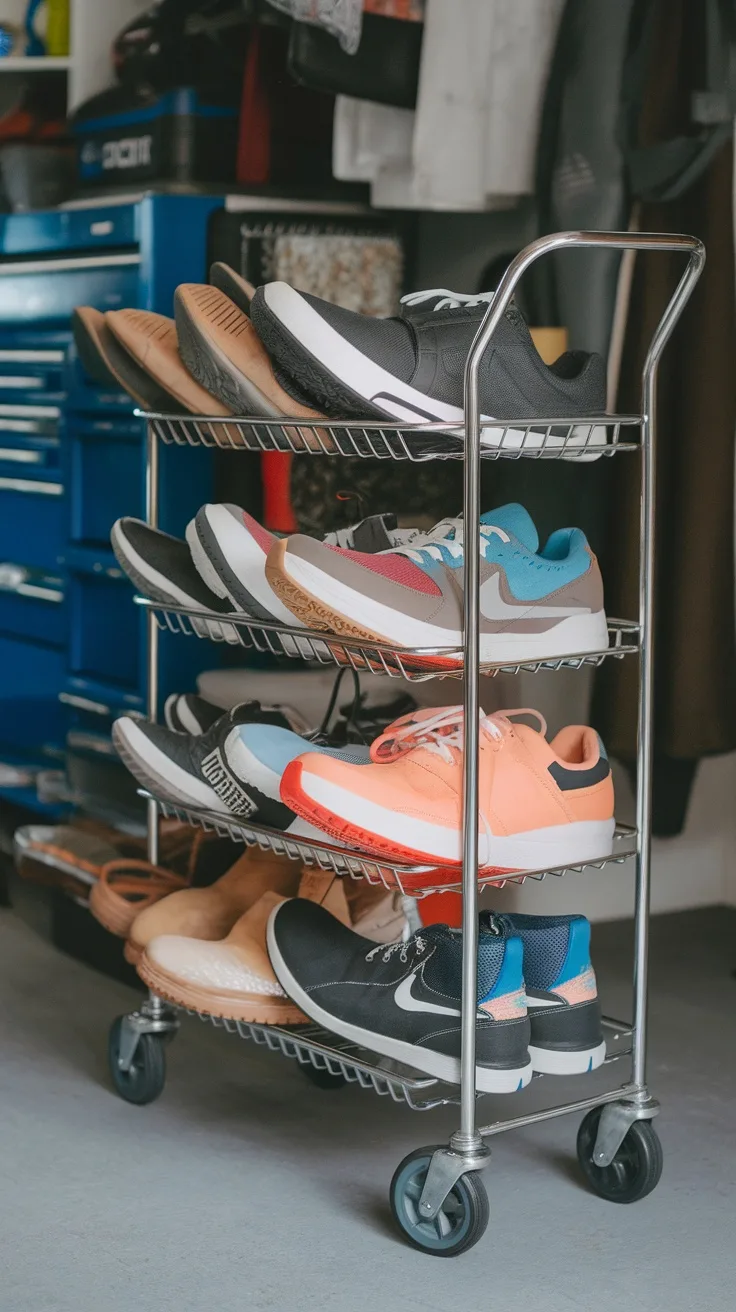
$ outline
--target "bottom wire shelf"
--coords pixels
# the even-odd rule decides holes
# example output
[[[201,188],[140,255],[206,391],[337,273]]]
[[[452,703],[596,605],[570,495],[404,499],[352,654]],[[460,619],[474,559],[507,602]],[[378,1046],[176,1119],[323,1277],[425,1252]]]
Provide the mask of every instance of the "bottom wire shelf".
[[[442,1106],[460,1104],[459,1089],[389,1058],[378,1055],[316,1025],[307,1025],[288,1029],[218,1018],[189,1010],[187,1014],[294,1059],[319,1071],[324,1071],[399,1102],[405,1101],[414,1111],[428,1111]],[[603,1028],[611,1033],[604,1065],[611,1064],[631,1054],[632,1025],[609,1018],[603,1018]],[[492,1133],[506,1127],[506,1122],[496,1122]]]
[[[304,864],[385,887],[389,891],[397,891],[408,897],[421,898],[437,892],[461,891],[461,874],[457,868],[410,865],[388,862],[331,843],[303,838],[264,826],[249,825],[238,817],[183,806],[141,790],[141,797],[155,800],[163,815],[240,842],[301,860]],[[508,884],[522,884],[528,879],[539,881],[548,876],[559,876],[589,868],[600,868],[612,864],[620,864],[636,853],[636,831],[631,827],[617,824],[611,856],[577,862],[566,866],[511,873],[479,872],[479,886],[502,888]]]

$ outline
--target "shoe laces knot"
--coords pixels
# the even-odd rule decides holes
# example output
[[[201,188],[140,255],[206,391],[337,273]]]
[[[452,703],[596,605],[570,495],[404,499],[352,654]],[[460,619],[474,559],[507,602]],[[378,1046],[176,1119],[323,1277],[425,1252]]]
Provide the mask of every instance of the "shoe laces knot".
[[[409,723],[392,729],[373,744],[372,755],[375,761],[396,760],[418,747],[438,755],[448,764],[453,764],[456,759],[455,753],[462,753],[464,744],[464,709],[461,704],[438,711],[437,715]],[[509,734],[513,732],[512,717],[530,716],[538,719],[542,734],[546,735],[547,727],[545,719],[537,710],[530,708],[511,709],[487,715],[479,708],[480,733],[489,739],[502,743]]]

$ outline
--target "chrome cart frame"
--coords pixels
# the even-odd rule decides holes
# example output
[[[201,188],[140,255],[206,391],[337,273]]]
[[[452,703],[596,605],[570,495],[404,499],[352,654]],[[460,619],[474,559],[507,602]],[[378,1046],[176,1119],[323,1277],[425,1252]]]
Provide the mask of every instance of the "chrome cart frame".
[[[147,523],[157,525],[159,442],[400,460],[464,459],[464,641],[462,653],[445,649],[400,650],[237,616],[191,611],[137,599],[148,611],[148,716],[155,721],[158,711],[158,637],[159,627],[268,651],[416,680],[464,674],[463,924],[462,1042],[459,1126],[446,1146],[420,1150],[400,1164],[391,1186],[393,1212],[408,1241],[423,1250],[449,1256],[477,1242],[487,1222],[487,1199],[475,1173],[491,1158],[486,1140],[499,1133],[569,1113],[587,1113],[578,1138],[579,1159],[594,1190],[617,1201],[633,1201],[654,1189],[661,1169],[661,1153],[650,1123],[659,1110],[646,1082],[648,926],[650,892],[655,520],[656,386],[660,357],[704,267],[703,244],[689,236],[571,231],[540,238],[510,263],[473,343],[465,369],[465,426],[354,421],[148,416]],[[606,1061],[631,1055],[631,1079],[609,1091],[484,1125],[478,1125],[475,1056],[478,888],[565,874],[564,868],[500,876],[478,871],[479,674],[599,664],[606,656],[617,658],[640,652],[636,830],[618,828],[612,857],[584,863],[598,866],[636,857],[635,955],[633,1024],[604,1020],[615,1044]],[[606,651],[482,667],[479,654],[480,458],[589,459],[637,450],[641,456],[639,622],[609,621],[610,645]],[[523,274],[541,257],[556,251],[589,248],[682,253],[688,263],[652,340],[643,371],[640,415],[481,422],[478,381],[480,362]],[[458,1101],[457,1090],[311,1026],[288,1030],[201,1016],[300,1061],[318,1084],[351,1080],[422,1110]],[[231,817],[182,809],[161,798],[148,797],[149,860],[158,862],[158,814],[173,815],[248,843],[300,857],[305,863],[419,896],[451,886],[446,878],[432,883],[426,867],[397,865],[364,857],[333,844],[298,839]],[[110,1048],[111,1071],[119,1092],[131,1101],[147,1102],[160,1093],[165,1078],[162,1047],[178,1026],[176,1010],[152,995],[139,1011],[114,1023]],[[628,1140],[628,1163],[635,1148],[644,1164],[637,1183],[621,1192],[620,1153]],[[600,446],[601,424],[608,440]]]

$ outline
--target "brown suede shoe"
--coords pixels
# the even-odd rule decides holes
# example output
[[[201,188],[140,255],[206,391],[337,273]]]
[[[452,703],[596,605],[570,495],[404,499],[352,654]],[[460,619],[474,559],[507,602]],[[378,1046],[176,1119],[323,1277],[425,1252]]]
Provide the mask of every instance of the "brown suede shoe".
[[[262,894],[256,903],[237,920],[227,935],[218,941],[168,934],[150,939],[137,964],[138,974],[155,993],[178,1006],[220,1018],[270,1025],[308,1023],[308,1018],[286,997],[271,967],[266,948],[266,926],[273,907],[286,898],[271,890]],[[345,881],[327,872],[305,870],[298,889],[298,897],[318,902],[349,927],[351,921]]]
[[[135,965],[145,948],[155,937],[173,935],[200,940],[220,940],[229,933],[237,921],[267,891],[291,897],[298,891],[301,869],[299,863],[288,858],[249,847],[230,869],[213,884],[205,888],[185,888],[140,911],[130,925],[124,956]]]
[[[137,965],[139,975],[156,994],[181,1007],[221,1018],[268,1025],[294,1025],[308,1023],[308,1019],[284,993],[273,972],[266,949],[266,926],[273,907],[286,899],[274,892],[267,892],[237,920],[227,937],[217,942],[171,935],[161,936],[150,942]]]

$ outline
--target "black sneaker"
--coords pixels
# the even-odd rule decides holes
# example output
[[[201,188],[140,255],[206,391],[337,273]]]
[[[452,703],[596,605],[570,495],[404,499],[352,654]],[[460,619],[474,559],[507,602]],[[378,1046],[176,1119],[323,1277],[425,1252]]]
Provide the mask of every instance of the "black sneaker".
[[[111,545],[120,566],[142,595],[165,606],[171,604],[191,611],[205,610],[221,614],[233,613],[233,607],[229,600],[216,595],[203,581],[193,562],[186,542],[131,517],[123,517],[115,522],[111,531]],[[200,636],[237,643],[239,639],[234,626],[192,619],[193,628]]]
[[[257,806],[228,767],[224,751],[225,741],[234,728],[243,724],[262,723],[289,728],[289,721],[280,711],[263,709],[258,702],[248,702],[220,715],[207,731],[198,735],[179,733],[165,726],[126,716],[115,721],[112,731],[113,741],[120,757],[138,781],[155,795],[183,806],[256,819]],[[258,816],[264,824],[273,823],[272,817]]]
[[[507,932],[519,936],[523,944],[528,1013],[531,1025],[530,1052],[534,1069],[540,1073],[561,1075],[580,1074],[597,1069],[605,1060],[606,1052],[595,973],[590,959],[590,923],[581,915],[540,916],[516,914],[489,917],[494,923],[502,922]],[[487,912],[481,915],[481,932],[490,920]]]
[[[223,708],[215,705],[196,694],[178,694],[174,693],[167,698],[164,708],[164,720],[167,727],[173,731],[182,734],[200,735],[208,731],[223,715]]]
[[[456,425],[463,423],[464,369],[471,345],[488,308],[488,298],[449,297],[433,292],[414,294],[403,316],[379,320],[347,310],[276,281],[258,289],[251,305],[251,319],[273,359],[327,414],[362,417],[374,415],[416,423],[429,420]],[[482,363],[479,378],[481,412],[488,425],[492,420],[603,416],[606,399],[605,365],[600,355],[569,350],[551,366],[546,365],[535,348],[526,322],[514,303],[506,310]],[[545,446],[599,447],[608,441],[605,426],[582,424],[555,430],[546,438]],[[526,430],[490,426],[483,429],[483,446],[519,448]],[[541,430],[527,437],[524,446],[541,446],[546,434]]]
[[[404,1063],[448,1083],[460,1082],[462,937],[459,932],[435,925],[423,929],[404,942],[380,947],[349,930],[318,905],[295,898],[276,907],[268,923],[268,949],[273,968],[283,988],[312,1020],[333,1032],[372,1051]],[[499,924],[497,933],[483,933],[479,946],[476,1077],[479,1092],[512,1093],[529,1083],[532,1071],[522,969],[522,943]]]

